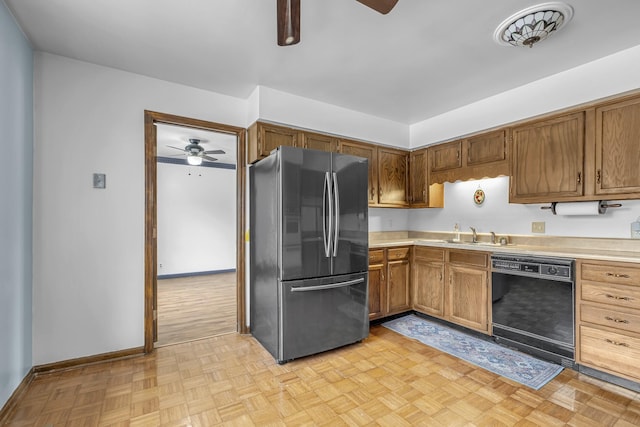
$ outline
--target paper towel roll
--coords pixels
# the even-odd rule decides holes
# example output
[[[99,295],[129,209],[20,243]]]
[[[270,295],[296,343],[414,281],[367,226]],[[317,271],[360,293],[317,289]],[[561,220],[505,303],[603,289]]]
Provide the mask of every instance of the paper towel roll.
[[[602,214],[606,210],[601,207],[601,202],[597,201],[591,202],[573,202],[557,203],[556,202],[554,212],[557,215],[572,216],[585,216],[598,215]]]

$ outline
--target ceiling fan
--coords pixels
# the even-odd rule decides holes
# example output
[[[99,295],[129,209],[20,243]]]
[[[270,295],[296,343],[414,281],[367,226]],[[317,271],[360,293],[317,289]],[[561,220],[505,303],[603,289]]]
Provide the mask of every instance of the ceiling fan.
[[[204,159],[205,160],[213,162],[219,160],[216,158],[210,157],[209,154],[225,154],[225,151],[221,150],[205,150],[200,144],[202,140],[194,138],[189,138],[189,144],[182,148],[171,146],[167,146],[167,147],[182,151],[183,151],[183,155],[186,155],[188,164],[195,166],[201,165]]]
[[[300,0],[277,0],[277,26],[278,38],[277,36],[278,45],[285,46],[296,44],[300,41]],[[359,2],[373,9],[382,14],[388,14],[393,8],[398,0],[356,0]]]

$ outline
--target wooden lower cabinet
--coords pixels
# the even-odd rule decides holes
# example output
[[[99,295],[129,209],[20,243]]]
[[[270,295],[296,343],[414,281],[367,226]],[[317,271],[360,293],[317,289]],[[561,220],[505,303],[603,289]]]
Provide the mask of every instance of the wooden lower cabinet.
[[[414,310],[437,317],[444,317],[444,268],[445,249],[431,248],[416,246],[414,249],[414,256],[412,264],[413,275],[412,278],[412,286],[413,306]]]
[[[369,254],[369,318],[372,320],[407,311],[411,309],[410,279],[410,261],[411,247],[392,248],[370,249]]]
[[[414,247],[412,287],[413,309],[419,312],[443,319],[459,325],[485,333],[489,333],[490,292],[489,287],[489,254],[485,252],[419,247]]]
[[[465,266],[451,264],[447,266],[448,286],[448,299],[447,312],[449,320],[454,323],[483,332],[488,333],[488,274],[486,270]]]
[[[636,264],[588,260],[578,260],[576,264],[576,360],[579,364],[636,382],[640,381],[640,370],[637,365],[640,358],[640,267]]]
[[[369,261],[368,278],[369,282],[368,287],[369,291],[369,319],[371,320],[383,317],[385,312],[386,290],[386,279],[385,275],[386,263],[386,257],[384,249],[369,250]]]

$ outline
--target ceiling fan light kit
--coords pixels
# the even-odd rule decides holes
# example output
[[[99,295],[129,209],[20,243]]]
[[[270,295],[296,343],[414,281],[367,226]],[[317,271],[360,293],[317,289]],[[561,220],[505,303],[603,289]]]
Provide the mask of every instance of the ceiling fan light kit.
[[[202,164],[203,159],[199,155],[195,154],[196,155],[190,154],[188,155],[187,156],[187,163],[190,165],[194,166],[198,166]]]
[[[494,40],[499,44],[509,46],[520,46],[533,47],[533,45],[545,39],[553,33],[561,29],[564,25],[570,21],[573,15],[573,8],[568,4],[561,2],[549,2],[527,8],[516,13],[505,20],[498,26],[494,33]]]
[[[210,157],[209,154],[225,154],[224,150],[209,150],[205,151],[204,148],[199,144],[204,141],[200,139],[193,138],[189,138],[189,143],[184,149],[172,146],[167,146],[169,147],[183,152],[183,155],[186,155],[186,159],[188,164],[194,166],[198,166],[202,164],[203,160],[213,162],[219,160],[216,158]]]

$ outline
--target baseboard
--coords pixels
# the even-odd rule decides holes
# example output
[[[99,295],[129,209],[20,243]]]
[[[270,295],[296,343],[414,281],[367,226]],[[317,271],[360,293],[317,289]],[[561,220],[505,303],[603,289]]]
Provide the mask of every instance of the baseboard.
[[[5,425],[12,414],[14,409],[32,381],[40,374],[48,373],[56,371],[71,369],[86,365],[95,364],[107,361],[124,358],[143,355],[144,353],[144,347],[138,347],[129,349],[111,352],[46,364],[32,367],[13,393],[0,410],[0,426]]]
[[[86,365],[94,364],[112,360],[135,356],[144,355],[144,347],[136,347],[133,348],[106,353],[78,358],[36,366],[31,369],[35,375],[57,371],[75,368]]]
[[[205,271],[196,272],[180,273],[174,274],[158,275],[157,278],[158,280],[179,278],[199,276],[208,275],[220,274],[227,273],[236,272],[236,268],[232,269],[219,270]]]
[[[35,377],[35,373],[32,367],[18,386],[0,410],[0,426],[5,425],[17,404],[29,385]]]

